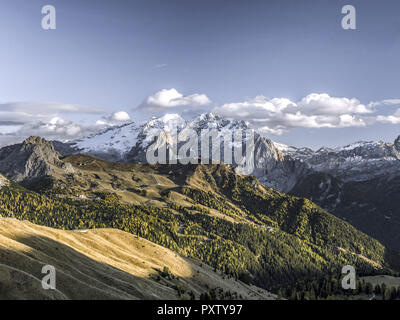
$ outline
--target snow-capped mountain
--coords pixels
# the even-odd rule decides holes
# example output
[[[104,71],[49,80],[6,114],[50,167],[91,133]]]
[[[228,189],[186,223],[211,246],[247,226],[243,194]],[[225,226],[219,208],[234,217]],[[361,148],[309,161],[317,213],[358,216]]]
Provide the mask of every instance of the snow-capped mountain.
[[[241,129],[249,129],[248,125],[242,121],[231,121],[210,113],[208,114],[203,114],[191,121],[187,121],[177,114],[167,114],[161,117],[153,119],[140,125],[134,122],[129,123],[121,126],[108,128],[100,132],[74,142],[70,145],[83,152],[91,154],[112,154],[114,158],[119,156],[122,160],[134,148],[140,148],[144,150],[148,147],[161,132],[167,133],[173,138],[185,128],[194,129],[199,135],[202,130],[215,129],[222,133],[226,130]]]
[[[89,154],[110,160],[125,160],[132,148],[139,148],[146,150],[147,147],[161,131],[172,132],[174,128],[182,129],[187,125],[186,121],[177,114],[167,114],[162,117],[153,119],[147,122],[140,124],[133,122],[119,126],[108,128],[100,132],[73,142],[69,144],[76,151]]]
[[[396,173],[400,165],[400,137],[395,143],[375,142],[359,142],[343,147],[331,148],[323,147],[316,151],[308,148],[297,148],[274,142],[255,132],[254,137],[254,166],[250,174],[255,176],[264,184],[284,192],[289,192],[306,177],[314,173],[322,173],[332,175],[335,179],[339,179],[343,182],[368,180],[374,177]],[[140,124],[133,122],[117,127],[112,127],[91,136],[81,139],[69,144],[70,151],[65,153],[78,152],[85,153],[109,160],[132,162],[147,162],[146,153],[149,147],[158,139],[158,145],[175,151],[169,154],[170,160],[182,157],[175,152],[184,142],[178,141],[177,136],[181,136],[190,129],[196,133],[199,141],[208,137],[201,136],[208,130],[214,129],[217,133],[217,139],[236,130],[242,130],[251,129],[248,123],[244,121],[230,120],[210,113],[201,115],[191,121],[187,121],[177,114],[168,114]],[[216,154],[210,145],[209,158],[225,161],[222,146]],[[232,164],[240,168],[242,164],[233,162]],[[188,149],[196,149],[197,142]],[[202,154],[194,153],[197,157],[202,158]],[[62,153],[62,148],[55,148]],[[247,142],[243,140],[243,146]]]
[[[328,173],[340,178],[345,181],[356,181],[366,180],[384,174],[389,174],[400,169],[400,136],[394,143],[363,141],[357,142],[343,147],[331,148],[323,147],[316,151],[306,148],[297,148],[275,143],[275,146],[283,153],[293,158],[304,162],[312,169],[317,172]]]
[[[62,154],[77,153],[85,153],[108,160],[132,162],[147,162],[146,153],[150,145],[156,141],[160,147],[164,145],[171,151],[174,147],[178,149],[184,142],[178,140],[176,135],[185,136],[185,132],[195,132],[197,136],[199,145],[197,156],[203,158],[200,149],[200,141],[209,138],[204,135],[211,130],[217,133],[216,139],[222,144],[225,139],[221,138],[237,130],[246,130],[251,129],[248,123],[244,121],[231,120],[209,113],[199,116],[191,121],[187,121],[176,114],[168,114],[141,124],[133,122],[117,127],[112,127],[91,136],[70,143],[66,149],[65,144],[55,143],[56,149]],[[285,192],[291,190],[298,180],[307,170],[304,164],[299,161],[284,156],[276,147],[272,141],[254,132],[254,162],[251,173],[266,185]],[[225,162],[223,147],[215,151],[211,143],[208,158]],[[241,173],[242,163],[237,163],[233,156],[233,165],[238,166],[238,172]],[[243,140],[239,143],[245,149],[247,137],[243,135]],[[228,147],[236,146],[239,142],[234,141],[228,143]],[[195,143],[189,150],[193,149],[198,145]]]
[[[138,132],[138,127],[134,122],[117,127],[110,127],[100,132],[85,138],[83,138],[72,143],[71,146],[85,153],[92,154],[112,154],[117,157],[121,157],[131,149],[136,144]]]
[[[253,168],[250,174],[255,176],[265,185],[286,193],[310,199],[325,209],[341,218],[345,219],[359,229],[378,239],[384,243],[400,250],[400,234],[397,229],[400,224],[400,156],[400,136],[394,143],[378,142],[357,142],[344,147],[332,148],[323,147],[315,151],[308,148],[296,148],[273,142],[254,131]],[[108,160],[130,162],[134,163],[147,161],[146,153],[156,140],[159,146],[165,146],[169,152],[178,149],[184,142],[177,139],[183,133],[194,132],[199,141],[189,146],[194,148],[206,138],[203,131],[214,129],[218,138],[237,130],[250,130],[249,124],[243,121],[234,121],[212,114],[204,114],[188,122],[174,113],[139,124],[134,122],[111,128],[68,144],[53,141],[54,149],[63,155],[74,153],[85,153]],[[54,169],[67,173],[66,168],[57,167],[57,158],[44,157],[44,161],[33,161],[29,168],[43,168],[35,163],[44,163],[48,171]],[[14,167],[24,173],[25,166],[17,165],[22,158],[13,157],[12,160],[3,161],[5,172],[15,172]],[[211,143],[209,155],[214,159],[225,160],[221,150],[214,151]],[[9,159],[12,149],[2,148],[0,158]],[[242,142],[232,141],[232,146],[236,143],[244,147],[247,143],[246,137],[242,135]],[[240,174],[241,162],[232,164]],[[197,153],[195,159],[203,159],[203,154]],[[38,140],[35,145],[44,145]],[[43,157],[49,152],[42,152]],[[19,149],[19,145],[13,147]]]

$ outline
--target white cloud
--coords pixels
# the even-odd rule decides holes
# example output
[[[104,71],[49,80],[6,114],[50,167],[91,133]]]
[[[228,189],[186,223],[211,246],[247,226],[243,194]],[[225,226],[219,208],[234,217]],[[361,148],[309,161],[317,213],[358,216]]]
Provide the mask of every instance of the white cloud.
[[[359,99],[351,98],[353,99],[346,98],[342,98],[332,97],[325,93],[321,94],[312,93],[302,99],[297,104],[302,113],[316,115],[340,115],[349,113],[352,114],[365,114],[372,113],[373,110],[360,103]]]
[[[400,109],[399,109],[392,115],[386,116],[380,115],[376,117],[376,121],[382,123],[399,124],[400,124]]]
[[[13,102],[11,103],[6,103],[0,104],[0,115],[14,114],[25,115],[32,115],[36,117],[44,117],[60,113],[88,113],[99,114],[104,113],[104,110],[94,107],[78,105],[70,104],[66,104],[51,102]]]
[[[81,113],[90,114],[100,114],[105,112],[101,109],[92,107],[69,104],[65,104],[46,102],[41,103],[37,102],[16,102],[10,103],[0,104],[0,124],[17,125],[22,125],[28,122],[37,121],[46,121],[61,114],[72,114],[76,113],[83,114]]]
[[[400,105],[400,99],[385,99],[387,100],[375,101],[371,102],[367,105],[371,108],[374,108],[384,106],[393,106]]]
[[[141,106],[141,108],[151,109],[155,110],[159,110],[178,107],[191,106],[195,107],[202,106],[211,105],[211,100],[204,94],[194,94],[187,96],[185,96],[173,88],[171,89],[164,89],[159,91],[153,95],[148,97],[145,102]]]
[[[17,102],[13,103],[0,104],[0,147],[4,145],[21,141],[31,135],[37,135],[49,139],[61,140],[62,141],[75,139],[95,132],[111,125],[107,122],[90,124],[87,120],[87,124],[79,124],[67,118],[79,119],[83,119],[90,115],[94,116],[104,114],[103,110],[98,108],[68,104],[63,104],[46,102],[42,103],[36,102]],[[126,119],[126,115],[122,113],[116,113],[112,115],[115,120],[120,119]]]
[[[97,120],[95,123],[95,125],[100,126],[111,126],[112,124],[107,121],[103,120]]]
[[[252,99],[226,104],[212,108],[210,99],[204,94],[194,94],[186,96],[174,89],[162,89],[146,99],[144,103],[135,110],[135,122],[148,111],[150,115],[162,115],[166,113],[178,113],[185,116],[191,116],[210,111],[225,117],[248,121],[254,128],[264,133],[280,135],[294,128],[331,128],[362,127],[377,123],[385,123],[400,124],[400,107],[393,115],[382,115],[377,112],[379,106],[392,106],[400,105],[400,99],[390,99],[374,102],[364,105],[357,98],[333,97],[325,93],[320,94],[314,93],[308,95],[298,101],[292,101],[286,98],[270,98],[260,95]],[[63,141],[76,139],[93,133],[108,127],[131,121],[130,115],[124,111],[119,111],[109,114],[98,108],[68,104],[25,102],[0,104],[0,147],[5,144],[20,141],[31,135],[39,135],[49,139],[59,140]],[[84,120],[87,114],[91,114],[91,118]]]
[[[41,121],[30,122],[23,125],[20,129],[13,133],[9,134],[10,137],[17,136],[25,137],[32,136],[40,136],[50,140],[54,140],[67,141],[82,137],[91,134],[109,126],[107,123],[96,123],[92,125],[84,125],[68,120],[58,117],[54,117],[47,122]]]
[[[122,122],[127,122],[131,121],[131,117],[130,116],[127,112],[123,111],[119,111],[111,114],[110,119],[111,121]]]
[[[269,99],[263,96],[258,96],[251,100],[235,103],[229,103],[213,109],[213,112],[229,118],[233,118],[250,121],[254,127],[265,133],[270,133],[279,135],[293,128],[303,127],[304,128],[336,128],[365,126],[366,122],[361,115],[372,113],[373,109],[362,104],[357,99],[353,99],[332,97],[327,94],[317,94],[313,93],[303,98],[297,103],[285,98],[277,98]]]

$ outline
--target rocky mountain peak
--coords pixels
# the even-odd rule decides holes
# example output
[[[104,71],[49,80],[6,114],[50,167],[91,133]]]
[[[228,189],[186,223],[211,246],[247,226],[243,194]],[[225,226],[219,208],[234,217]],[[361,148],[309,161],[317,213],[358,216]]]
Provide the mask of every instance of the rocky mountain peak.
[[[400,153],[400,135],[399,135],[394,142],[394,145],[398,152],[399,151]]]
[[[60,170],[65,173],[69,173],[73,172],[72,166],[63,162],[60,158],[60,154],[55,151],[52,143],[42,138],[32,136],[21,143],[13,145],[0,149],[0,173],[17,182],[28,182],[37,179],[54,175],[56,171]]]
[[[51,162],[55,162],[59,161],[60,154],[55,150],[53,144],[49,141],[48,141],[43,138],[36,136],[31,136],[22,142],[20,149],[21,152],[32,153],[34,153],[42,157],[47,161]]]
[[[41,137],[37,136],[31,136],[22,142],[24,143],[22,144],[29,145],[27,144],[32,144],[46,146],[50,147],[52,146],[50,142]]]
[[[204,113],[199,116],[190,123],[189,126],[197,130],[208,129],[217,129],[219,130],[224,128],[227,129],[236,129],[241,130],[250,129],[249,123],[245,121],[231,120],[223,117],[219,115],[216,115],[212,113]]]
[[[400,165],[400,136],[394,144],[378,141],[360,141],[341,147],[331,148],[327,147],[323,147],[315,151],[308,149],[283,146],[277,146],[284,154],[289,155],[293,158],[300,160],[307,164],[310,168],[317,172],[322,172],[331,174],[344,180],[368,180],[375,176],[397,172]]]

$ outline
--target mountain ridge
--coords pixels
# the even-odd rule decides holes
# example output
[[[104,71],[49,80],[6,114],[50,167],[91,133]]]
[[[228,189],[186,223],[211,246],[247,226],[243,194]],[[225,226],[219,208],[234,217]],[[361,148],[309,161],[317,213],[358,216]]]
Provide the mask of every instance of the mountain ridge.
[[[289,194],[308,198],[315,202],[326,210],[349,222],[359,229],[376,238],[385,244],[395,249],[400,250],[399,230],[400,226],[400,213],[398,200],[400,173],[400,136],[392,143],[367,141],[360,142],[337,148],[322,148],[316,151],[302,148],[298,149],[285,146],[278,146],[284,152],[308,165],[313,171],[299,180]]]
[[[329,173],[344,180],[359,181],[366,180],[379,175],[395,173],[400,167],[400,135],[393,144],[380,141],[361,141],[350,144],[343,147],[329,148],[323,147],[315,151],[307,148],[297,148],[279,144],[276,144],[277,148],[291,157],[306,163],[315,171]]]
[[[8,178],[16,182],[24,184],[34,184],[37,179],[42,179],[51,175],[58,171],[62,171],[66,173],[72,173],[73,171],[72,167],[60,160],[60,154],[56,152],[52,143],[42,138],[33,136],[28,138],[21,143],[5,147],[0,149],[0,172]]]
[[[202,137],[202,130],[217,130],[219,140],[226,133],[231,133],[235,130],[252,130],[249,124],[243,121],[230,120],[211,113],[201,115],[191,121],[187,121],[176,114],[167,114],[162,117],[153,119],[139,125],[133,122],[116,127],[109,128],[91,136],[66,144],[58,142],[54,143],[57,150],[64,155],[69,155],[75,153],[84,153],[107,160],[137,163],[147,163],[146,153],[148,146],[154,142],[156,138],[160,139],[159,146],[166,145],[167,149],[172,150],[176,144],[176,135],[187,130],[193,130],[201,141]],[[287,157],[276,148],[273,142],[255,131],[255,148],[252,174],[263,181],[267,185],[285,192],[290,191],[298,180],[308,169],[299,161]],[[213,154],[211,150],[210,158],[220,159],[224,163],[224,147],[221,141],[221,153]],[[241,171],[241,163],[233,163]],[[177,150],[183,144],[178,142]],[[165,138],[161,137],[160,133],[165,133]],[[199,159],[201,155],[199,150]]]
[[[222,163],[211,165],[156,165],[110,162],[86,155],[73,155],[59,159],[73,168],[73,173],[66,174],[62,171],[53,171],[54,184],[43,189],[24,190],[13,184],[0,190],[0,213],[5,217],[13,217],[52,227],[71,229],[105,228],[111,227],[139,235],[184,255],[198,259],[224,272],[266,288],[277,290],[278,286],[289,285],[298,276],[307,279],[312,275],[317,278],[332,269],[340,269],[342,264],[353,264],[367,274],[391,272],[397,269],[396,257],[377,241],[360,232],[349,224],[324,211],[309,200],[286,195],[264,185],[252,176],[238,174],[233,167]]]
[[[298,148],[280,144],[256,134],[255,153],[255,165],[252,174],[260,180],[264,185],[275,188],[283,192],[310,199],[326,210],[351,223],[361,230],[377,238],[395,249],[400,250],[400,241],[395,221],[400,221],[400,204],[395,200],[400,189],[397,183],[391,183],[398,180],[400,170],[400,136],[392,143],[377,141],[362,141],[335,148],[322,147],[315,151],[309,148]],[[218,116],[205,114],[199,117],[198,121],[191,122],[193,128],[220,128],[228,127],[233,123],[228,120]],[[128,162],[145,162],[144,150],[139,147],[131,150]],[[234,122],[240,128],[250,128],[248,124],[243,122]]]
[[[315,151],[308,148],[296,148],[274,142],[255,133],[254,168],[250,174],[258,178],[265,186],[272,187],[282,192],[310,199],[329,212],[351,223],[356,227],[399,251],[400,249],[395,223],[400,219],[400,210],[394,204],[400,205],[395,199],[400,189],[394,181],[398,180],[400,166],[399,157],[400,136],[393,143],[377,142],[360,142],[341,147],[331,148],[323,147]],[[191,121],[186,121],[176,114],[153,119],[140,125],[134,123],[108,129],[85,140],[89,147],[93,138],[100,137],[94,149],[76,148],[76,142],[68,144],[53,142],[54,148],[64,156],[82,152],[107,160],[134,163],[146,163],[146,147],[153,142],[161,131],[166,131],[165,140],[161,143],[173,150],[173,140],[170,133],[175,125],[181,130],[192,129],[200,136],[202,129],[216,129],[220,135],[227,131],[236,129],[245,130],[251,127],[245,121],[234,121],[212,114],[204,114]],[[122,151],[115,150],[108,154],[107,148],[112,144],[125,147]],[[63,181],[68,174],[64,172],[59,180]],[[30,181],[31,185],[38,185],[37,181]],[[240,168],[234,163],[239,174]],[[42,181],[44,185],[52,181]]]

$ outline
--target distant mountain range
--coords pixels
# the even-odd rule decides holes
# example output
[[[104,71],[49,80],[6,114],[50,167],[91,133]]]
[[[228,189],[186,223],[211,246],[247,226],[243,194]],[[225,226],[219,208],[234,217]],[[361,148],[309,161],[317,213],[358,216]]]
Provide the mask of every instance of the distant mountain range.
[[[201,130],[216,130],[222,135],[227,132],[231,132],[235,130],[242,130],[251,129],[247,122],[231,120],[210,113],[201,115],[192,121],[187,121],[176,114],[168,114],[139,125],[134,122],[117,127],[112,127],[91,136],[69,143],[54,142],[55,149],[63,155],[78,153],[84,153],[107,160],[135,163],[146,163],[146,149],[162,131],[171,138],[161,142],[171,149],[175,140],[173,136],[187,129],[195,130],[201,140]],[[275,145],[272,141],[255,132],[254,169],[252,174],[267,186],[272,187],[284,192],[290,191],[296,183],[309,169],[301,162],[285,156]],[[218,154],[222,162],[224,162],[224,154]],[[176,134],[173,129],[177,129]]]
[[[342,220],[325,211],[307,199],[287,195],[264,185],[252,176],[237,174],[235,167],[223,163],[210,165],[195,164],[185,165],[180,164],[154,165],[124,162],[111,162],[83,154],[62,155],[55,150],[62,148],[77,152],[77,144],[101,138],[104,134],[117,133],[122,128],[116,128],[72,144],[52,143],[39,137],[31,137],[19,144],[0,149],[0,171],[3,183],[0,189],[0,215],[4,218],[15,218],[58,229],[79,230],[106,228],[118,229],[141,237],[210,266],[223,277],[219,280],[234,278],[286,297],[295,298],[330,297],[343,295],[339,282],[341,267],[349,264],[355,266],[359,275],[389,274],[396,275],[400,270],[400,255]],[[311,176],[312,169],[304,162],[282,154],[271,141],[259,136],[260,144],[256,148],[268,166],[275,161],[263,178],[278,177],[272,170],[285,174],[295,170],[296,166],[304,168],[301,182]],[[200,288],[195,293],[195,297],[218,294],[222,297],[232,297],[232,293],[220,293],[217,287]],[[37,251],[51,253],[53,259],[58,259],[56,252],[48,249],[45,241],[32,243]],[[9,259],[7,268],[21,268],[17,260]],[[236,125],[219,118],[214,118],[215,124]],[[144,136],[140,136],[135,145],[149,143]],[[178,294],[191,296],[190,291],[177,289]],[[188,288],[195,284],[191,280],[183,287]],[[219,287],[228,288],[232,285],[227,282]],[[131,155],[132,149],[124,152]],[[209,119],[202,124],[209,125]],[[145,293],[148,297],[153,290]]]
[[[394,143],[363,141],[357,142],[343,147],[331,148],[323,147],[316,151],[306,148],[297,148],[275,143],[275,146],[283,153],[297,160],[304,162],[316,172],[322,172],[331,174],[345,181],[361,181],[384,175],[396,174],[400,167],[400,137],[398,137]]]
[[[378,142],[357,142],[344,147],[332,148],[323,147],[316,151],[306,148],[298,148],[276,143],[255,132],[254,167],[252,174],[263,184],[283,192],[308,198],[335,215],[348,221],[361,230],[375,237],[388,245],[400,250],[400,202],[398,195],[400,191],[400,136],[394,143]],[[204,114],[191,121],[187,121],[175,114],[168,114],[162,117],[153,119],[143,124],[130,123],[117,127],[113,127],[88,137],[66,144],[59,142],[54,142],[55,149],[64,155],[76,153],[84,153],[108,160],[135,163],[146,163],[146,150],[161,131],[171,133],[173,128],[177,128],[177,134],[188,127],[199,133],[205,129],[215,129],[222,133],[230,130],[250,128],[247,122],[231,120],[212,114]],[[171,147],[174,139],[162,142]],[[223,160],[223,154],[219,157]]]
[[[298,181],[294,188],[288,193],[308,198],[318,204],[326,210],[349,222],[359,229],[376,238],[391,247],[400,250],[400,160],[400,137],[394,143],[376,142],[359,142],[340,148],[322,148],[316,151],[279,146],[280,150],[295,159],[303,162],[313,171]]]

